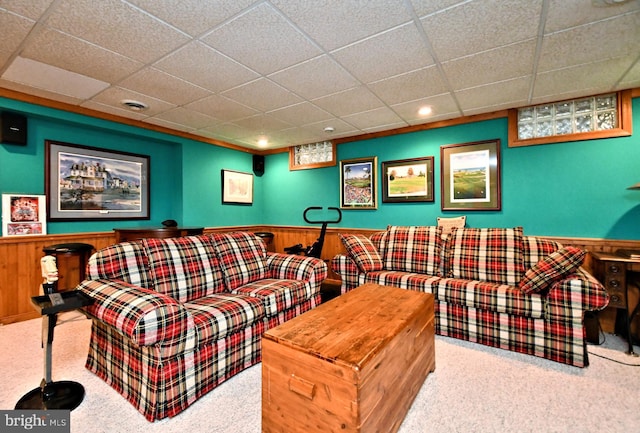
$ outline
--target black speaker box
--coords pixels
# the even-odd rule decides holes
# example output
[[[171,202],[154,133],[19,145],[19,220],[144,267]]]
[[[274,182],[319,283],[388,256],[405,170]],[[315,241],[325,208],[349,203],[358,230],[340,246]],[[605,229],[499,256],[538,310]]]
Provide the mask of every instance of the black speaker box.
[[[256,176],[261,176],[264,174],[265,168],[265,159],[263,155],[253,155],[253,171]]]
[[[6,112],[2,112],[0,115],[0,142],[9,144],[26,145],[27,143],[27,119],[25,116],[14,113]]]

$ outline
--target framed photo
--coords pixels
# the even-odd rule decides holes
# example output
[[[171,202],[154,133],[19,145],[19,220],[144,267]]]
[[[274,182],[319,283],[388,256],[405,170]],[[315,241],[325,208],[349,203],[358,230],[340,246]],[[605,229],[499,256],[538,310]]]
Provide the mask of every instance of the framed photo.
[[[383,189],[382,202],[434,202],[433,169],[434,157],[422,157],[424,158],[408,159],[382,162],[382,173]]]
[[[221,170],[222,200],[222,204],[239,204],[252,205],[253,201],[253,174],[228,170]]]
[[[46,235],[46,195],[10,194],[2,194],[2,218],[3,236],[32,235]]]
[[[442,210],[501,210],[500,161],[500,139],[491,140],[453,145],[441,146],[441,180]]]
[[[340,205],[341,209],[377,209],[377,188],[376,177],[377,157],[367,157],[340,161]]]
[[[46,140],[45,180],[48,209],[48,220],[53,221],[86,220],[102,220],[149,219],[149,191],[150,187],[149,174],[149,156],[120,152],[85,146]]]

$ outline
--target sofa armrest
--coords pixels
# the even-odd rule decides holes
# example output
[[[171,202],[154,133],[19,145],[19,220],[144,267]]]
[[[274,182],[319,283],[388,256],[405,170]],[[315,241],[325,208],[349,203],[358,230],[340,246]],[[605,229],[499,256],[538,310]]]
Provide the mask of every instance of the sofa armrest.
[[[304,256],[280,253],[268,253],[267,258],[267,265],[269,272],[270,278],[299,280],[311,283],[312,287],[317,287],[318,291],[321,284],[327,277],[327,264],[322,260],[317,258]]]
[[[547,295],[548,309],[550,316],[571,319],[582,319],[585,311],[594,311],[603,309],[609,304],[609,296],[602,284],[584,269],[580,268],[575,272],[564,279],[553,284]]]
[[[193,344],[191,340],[194,327],[193,317],[178,301],[166,295],[147,289],[132,285],[123,281],[98,279],[82,281],[77,288],[94,300],[93,304],[85,308],[85,312],[90,316],[114,328],[140,346],[162,345],[167,346],[175,346],[176,350]]]
[[[345,254],[337,254],[331,261],[331,269],[341,277],[341,295],[359,286],[358,280],[361,272],[353,259]]]

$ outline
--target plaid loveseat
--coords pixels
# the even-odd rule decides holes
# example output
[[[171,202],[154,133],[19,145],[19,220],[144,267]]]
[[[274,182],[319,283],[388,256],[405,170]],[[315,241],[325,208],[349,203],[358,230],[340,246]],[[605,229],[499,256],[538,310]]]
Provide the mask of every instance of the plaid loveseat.
[[[436,330],[438,334],[537,356],[579,367],[588,366],[583,318],[586,311],[603,309],[608,303],[608,295],[601,284],[581,267],[586,252],[572,247],[565,247],[554,241],[532,236],[524,236],[521,227],[501,229],[454,228],[451,233],[443,238],[440,227],[426,226],[399,227],[391,226],[370,236],[348,234],[340,235],[347,253],[335,256],[331,262],[332,269],[342,277],[342,294],[366,282],[431,293],[435,296]]]
[[[226,379],[261,361],[261,338],[265,331],[317,306],[320,302],[320,285],[327,275],[327,265],[320,259],[267,252],[263,240],[251,233],[236,232],[165,239],[145,239],[113,245],[96,252],[89,260],[86,279],[77,287],[96,301],[85,310],[92,319],[92,331],[86,367],[100,377],[129,401],[150,421],[175,416]]]

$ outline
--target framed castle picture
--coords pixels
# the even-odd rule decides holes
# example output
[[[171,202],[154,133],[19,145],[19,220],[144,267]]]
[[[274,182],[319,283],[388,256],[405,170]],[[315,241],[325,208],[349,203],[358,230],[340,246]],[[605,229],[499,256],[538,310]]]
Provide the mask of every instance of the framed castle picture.
[[[43,235],[47,234],[46,227],[46,197],[42,195],[14,194],[2,194],[2,218],[3,236],[38,235]]]
[[[149,219],[149,172],[149,156],[135,154],[47,140],[45,144],[46,157],[45,168],[45,181],[48,206],[48,220],[53,221],[86,220],[104,220]]]

